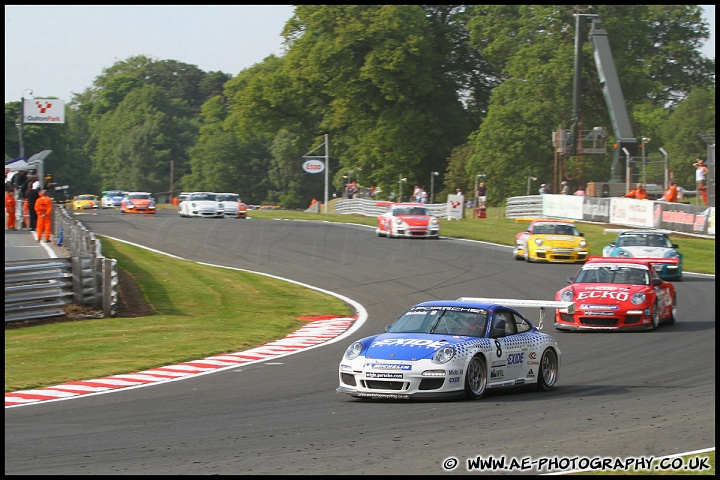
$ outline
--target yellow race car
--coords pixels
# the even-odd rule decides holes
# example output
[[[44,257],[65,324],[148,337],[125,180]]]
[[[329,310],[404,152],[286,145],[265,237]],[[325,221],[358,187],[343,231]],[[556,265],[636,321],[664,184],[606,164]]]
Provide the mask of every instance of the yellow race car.
[[[514,259],[530,262],[583,263],[588,259],[590,250],[588,241],[584,238],[584,234],[580,232],[572,222],[548,219],[538,219],[532,221],[526,230],[517,234],[513,251]]]
[[[77,195],[79,196],[74,197],[72,204],[74,210],[87,210],[98,209],[99,201],[97,196],[89,194]]]

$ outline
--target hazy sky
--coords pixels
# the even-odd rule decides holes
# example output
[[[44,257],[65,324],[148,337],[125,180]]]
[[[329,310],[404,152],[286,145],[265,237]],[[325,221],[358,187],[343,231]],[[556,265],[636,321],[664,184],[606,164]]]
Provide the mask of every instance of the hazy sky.
[[[196,66],[205,72],[220,71],[234,76],[272,54],[284,54],[281,31],[294,12],[292,5],[274,5],[262,6],[248,5],[144,6],[140,5],[96,6],[5,5],[5,102],[19,101],[21,97],[57,97],[69,102],[73,93],[80,93],[92,85],[96,77],[116,62],[140,54],[159,60],[174,60]],[[715,57],[715,5],[703,5],[711,30],[711,37],[702,51],[711,58]]]

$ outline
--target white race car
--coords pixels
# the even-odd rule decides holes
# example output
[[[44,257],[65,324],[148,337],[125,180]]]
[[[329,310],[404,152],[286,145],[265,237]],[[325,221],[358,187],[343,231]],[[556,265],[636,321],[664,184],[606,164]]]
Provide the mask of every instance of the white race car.
[[[216,194],[211,192],[191,192],[186,199],[179,203],[178,210],[179,217],[197,217],[224,218],[224,213],[222,203],[218,201]]]
[[[119,208],[124,197],[128,192],[121,190],[109,190],[103,192],[101,199],[101,209],[114,208]]]
[[[457,300],[429,301],[413,306],[381,334],[364,338],[351,344],[345,352],[339,366],[339,385],[336,392],[360,398],[396,399],[435,398],[462,396],[471,399],[480,399],[489,388],[533,386],[540,390],[549,390],[557,383],[560,365],[560,351],[553,337],[542,332],[523,315],[512,307],[540,307],[540,329],[546,308],[562,308],[574,313],[575,304],[571,302],[478,298],[461,298]]]
[[[438,219],[430,213],[424,204],[414,203],[395,203],[389,205],[388,211],[382,214],[377,217],[377,224],[376,233],[378,237],[385,236],[389,238],[430,238],[437,239],[440,235],[440,224]]]
[[[234,193],[217,193],[217,200],[222,203],[225,217],[245,219],[247,217],[248,206],[240,199],[238,194]]]

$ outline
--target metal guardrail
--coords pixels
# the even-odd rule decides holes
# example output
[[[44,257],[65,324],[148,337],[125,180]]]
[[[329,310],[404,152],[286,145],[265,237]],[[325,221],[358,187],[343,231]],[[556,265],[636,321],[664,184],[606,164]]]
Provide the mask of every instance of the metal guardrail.
[[[389,205],[392,202],[372,200],[361,198],[349,199],[339,200],[334,203],[334,213],[341,214],[356,214],[366,216],[378,216],[388,211]],[[439,217],[447,216],[447,204],[426,204],[425,206],[432,215]]]
[[[5,322],[20,320],[45,318],[63,315],[62,307],[73,302],[73,285],[70,259],[54,259],[50,260],[34,260],[5,262]]]
[[[63,258],[43,260],[5,262],[5,322],[12,321],[45,318],[64,315],[63,306],[71,303],[102,309],[103,318],[115,316],[118,299],[118,285],[119,281],[117,261],[103,257],[101,241],[96,236],[70,215],[62,205],[56,204],[53,213],[52,227],[54,238],[62,238],[62,243],[70,252],[70,258]]]

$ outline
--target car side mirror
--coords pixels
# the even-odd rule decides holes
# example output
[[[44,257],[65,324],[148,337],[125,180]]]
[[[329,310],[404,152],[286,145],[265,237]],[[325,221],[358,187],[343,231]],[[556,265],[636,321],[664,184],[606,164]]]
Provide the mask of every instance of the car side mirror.
[[[608,245],[611,247],[615,247],[616,245],[616,243],[614,242],[612,242]]]
[[[672,244],[672,248],[677,249],[679,248],[679,245],[674,243]]]
[[[386,324],[385,331],[386,333],[390,328],[392,325],[393,324],[388,324],[387,326]]]
[[[566,282],[570,284],[574,282],[575,278],[576,277],[568,277]]]
[[[663,280],[658,278],[654,278],[652,281],[652,285],[655,286],[657,286],[662,285],[663,281]]]
[[[584,233],[580,232],[579,231],[579,236],[584,237]]]

